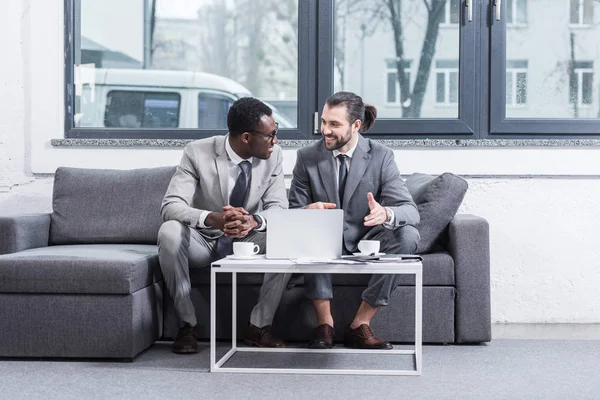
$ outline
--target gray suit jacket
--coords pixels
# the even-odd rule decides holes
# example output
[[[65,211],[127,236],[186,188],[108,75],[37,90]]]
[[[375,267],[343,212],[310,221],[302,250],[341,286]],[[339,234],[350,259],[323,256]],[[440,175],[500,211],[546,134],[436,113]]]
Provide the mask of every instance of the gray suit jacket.
[[[229,204],[227,183],[228,179],[228,156],[224,146],[228,136],[215,136],[210,138],[194,141],[186,146],[180,164],[170,182],[162,203],[161,212],[164,221],[171,220],[176,220],[199,230],[202,235],[209,238],[219,238],[223,233],[217,229],[199,229],[198,220],[203,211],[209,211],[220,212],[224,206]],[[252,214],[259,212],[267,219],[269,213],[262,211],[273,208],[284,209],[288,208],[288,204],[282,167],[282,149],[276,145],[270,158],[266,160],[253,158],[250,185],[248,195],[243,207]]]
[[[372,192],[376,201],[383,206],[392,208],[395,216],[395,228],[408,224],[415,226],[419,223],[419,212],[398,170],[392,150],[360,135],[359,140],[351,161],[342,207],[344,211],[344,245],[349,251],[354,251],[358,243],[366,234],[368,238],[382,227],[364,227],[364,218],[370,211],[366,193]],[[317,201],[340,204],[336,181],[336,172],[337,166],[332,152],[326,149],[322,139],[312,145],[298,150],[289,197],[290,208],[300,208]]]

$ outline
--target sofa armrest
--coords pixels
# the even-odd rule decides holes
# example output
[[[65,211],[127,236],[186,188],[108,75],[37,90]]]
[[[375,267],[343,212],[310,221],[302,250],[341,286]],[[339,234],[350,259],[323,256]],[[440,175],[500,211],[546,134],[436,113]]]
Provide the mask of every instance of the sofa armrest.
[[[48,246],[49,241],[50,223],[51,219],[49,214],[37,214],[10,216],[0,216],[0,255],[18,252],[28,249]]]
[[[455,267],[456,300],[455,305],[455,339],[456,343],[486,342],[491,340],[490,270],[490,253],[489,224],[484,218],[467,214],[457,214],[449,226],[449,235],[448,250],[454,259]]]

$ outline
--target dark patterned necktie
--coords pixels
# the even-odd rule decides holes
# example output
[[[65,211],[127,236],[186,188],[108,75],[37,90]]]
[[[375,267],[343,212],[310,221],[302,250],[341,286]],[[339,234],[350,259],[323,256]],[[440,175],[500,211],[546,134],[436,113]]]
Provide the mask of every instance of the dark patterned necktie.
[[[236,207],[242,207],[248,191],[248,185],[250,177],[251,165],[249,161],[243,161],[238,164],[241,170],[235,183],[229,199],[229,205]],[[233,238],[222,236],[217,240],[216,248],[216,252],[220,259],[233,253]]]
[[[338,191],[340,202],[340,208],[342,208],[343,201],[345,188],[347,177],[348,170],[347,165],[347,156],[343,154],[339,154],[337,157],[340,162],[339,172],[338,187]]]

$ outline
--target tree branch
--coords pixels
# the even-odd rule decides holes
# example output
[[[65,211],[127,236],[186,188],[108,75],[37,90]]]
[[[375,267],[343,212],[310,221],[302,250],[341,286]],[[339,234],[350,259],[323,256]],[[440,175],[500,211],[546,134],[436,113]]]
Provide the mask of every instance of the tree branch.
[[[430,12],[431,12],[432,9],[427,0],[422,0],[424,5],[429,13]]]

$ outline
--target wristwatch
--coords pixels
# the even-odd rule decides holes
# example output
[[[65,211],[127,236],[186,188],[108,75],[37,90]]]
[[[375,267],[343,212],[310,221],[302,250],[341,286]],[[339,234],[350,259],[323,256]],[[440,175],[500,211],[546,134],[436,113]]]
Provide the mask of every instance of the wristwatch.
[[[252,215],[257,224],[257,226],[253,229],[255,230],[260,228],[263,224],[263,219],[260,215],[256,214],[254,214]]]

